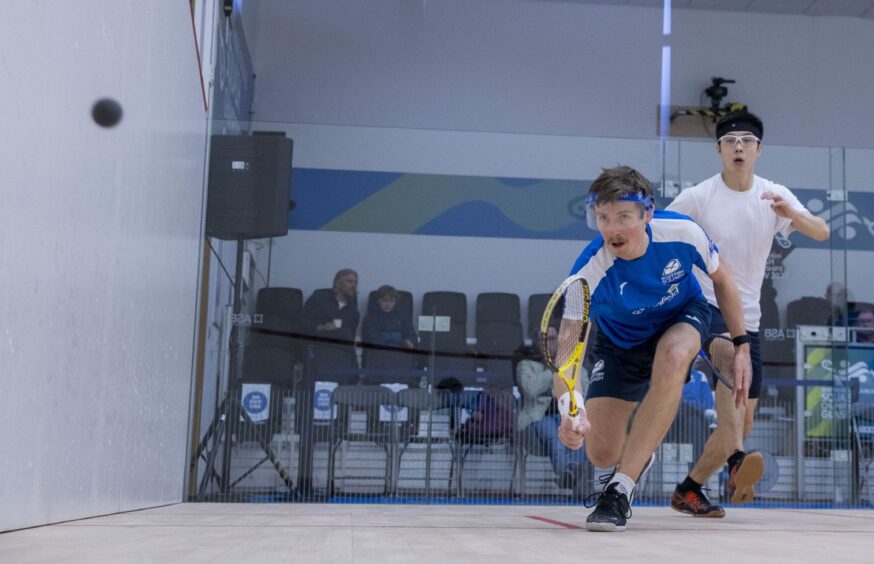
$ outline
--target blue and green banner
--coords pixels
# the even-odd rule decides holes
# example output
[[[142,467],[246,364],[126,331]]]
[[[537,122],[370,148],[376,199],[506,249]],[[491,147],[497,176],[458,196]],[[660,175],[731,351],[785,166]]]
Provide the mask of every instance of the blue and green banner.
[[[584,199],[592,180],[563,180],[359,171],[295,168],[293,172],[293,198],[297,205],[291,216],[291,229],[405,234],[542,239],[589,240],[596,235],[585,224]],[[827,217],[838,236],[846,240],[846,249],[874,249],[874,213],[874,194],[852,193],[850,202],[841,202],[839,206],[827,201],[825,190],[792,189],[812,212]],[[800,247],[829,248],[829,243],[818,243],[808,238],[792,236],[792,242]],[[669,201],[661,198],[657,206],[662,209]]]

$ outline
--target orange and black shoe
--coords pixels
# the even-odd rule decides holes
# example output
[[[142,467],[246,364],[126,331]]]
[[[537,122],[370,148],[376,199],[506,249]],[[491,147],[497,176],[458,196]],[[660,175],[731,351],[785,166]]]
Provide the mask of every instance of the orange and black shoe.
[[[761,453],[754,451],[750,451],[741,455],[740,459],[730,468],[728,484],[728,495],[729,499],[732,504],[745,504],[753,501],[755,494],[754,486],[762,477],[764,470],[764,458]]]
[[[674,510],[697,517],[716,518],[721,518],[725,516],[725,512],[723,508],[718,505],[712,504],[703,492],[699,489],[690,490],[686,492],[682,492],[678,486],[674,491],[671,502],[671,506]]]

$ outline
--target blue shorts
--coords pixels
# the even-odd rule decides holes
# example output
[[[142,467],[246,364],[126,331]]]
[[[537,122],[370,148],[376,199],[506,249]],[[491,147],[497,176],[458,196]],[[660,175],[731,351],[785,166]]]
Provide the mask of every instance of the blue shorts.
[[[683,308],[656,333],[646,341],[630,349],[625,349],[616,345],[602,332],[598,332],[589,355],[591,367],[587,399],[598,397],[611,397],[633,402],[641,402],[649,387],[656,348],[661,336],[671,327],[679,323],[686,323],[693,326],[699,333],[701,344],[707,340],[711,323],[709,304],[703,298],[688,302]],[[689,367],[682,367],[687,373]]]
[[[747,332],[751,339],[750,346],[750,352],[752,368],[752,377],[749,398],[756,399],[760,397],[763,374],[763,370],[760,346],[759,332]],[[723,316],[720,310],[714,306],[710,305],[711,316],[710,329],[710,334],[705,344],[705,348],[709,348],[710,343],[717,335],[721,335],[729,332]],[[715,385],[715,381],[711,383]]]

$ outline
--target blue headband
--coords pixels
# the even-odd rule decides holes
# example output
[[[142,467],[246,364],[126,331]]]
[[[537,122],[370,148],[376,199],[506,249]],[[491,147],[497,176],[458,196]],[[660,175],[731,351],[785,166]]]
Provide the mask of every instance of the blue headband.
[[[654,202],[651,195],[646,195],[642,192],[627,192],[619,195],[617,199],[619,201],[623,201],[634,202],[643,204],[645,210],[649,210],[654,208]],[[597,195],[594,193],[589,193],[585,202],[586,206],[591,206],[595,204],[597,200]]]

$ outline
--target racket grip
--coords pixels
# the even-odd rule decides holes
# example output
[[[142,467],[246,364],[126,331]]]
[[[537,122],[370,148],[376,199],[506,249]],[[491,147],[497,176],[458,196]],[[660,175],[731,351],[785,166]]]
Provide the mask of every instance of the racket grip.
[[[575,424],[579,422],[580,416],[580,410],[583,409],[584,398],[580,392],[575,390],[573,398],[574,397],[573,406],[571,400],[571,394],[567,391],[559,397],[558,402],[559,413],[563,416],[570,417]]]
[[[568,416],[570,420],[573,427],[576,428],[579,426],[580,422],[580,411],[578,408],[573,414],[569,413]]]

